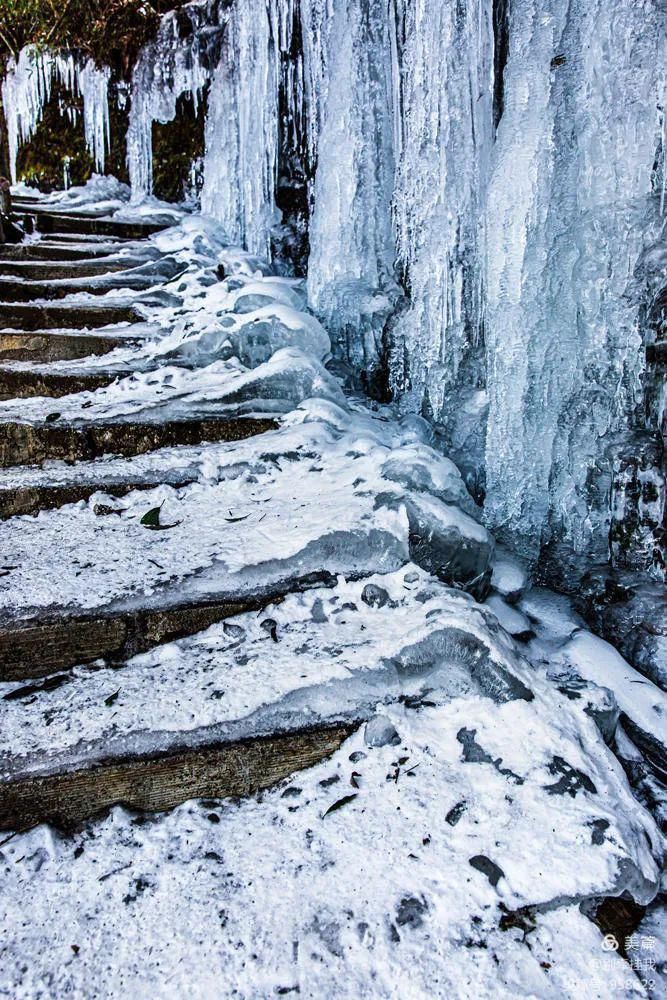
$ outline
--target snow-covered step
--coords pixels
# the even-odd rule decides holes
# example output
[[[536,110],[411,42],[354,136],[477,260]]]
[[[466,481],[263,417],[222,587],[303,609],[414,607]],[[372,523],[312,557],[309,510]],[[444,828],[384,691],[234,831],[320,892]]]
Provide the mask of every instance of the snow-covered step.
[[[90,356],[104,355],[119,348],[127,347],[139,343],[142,337],[139,331],[143,329],[139,323],[122,327],[112,326],[105,328],[88,330],[64,329],[22,331],[9,329],[0,329],[0,360],[17,362],[36,361],[42,362],[69,361]]]
[[[36,301],[64,299],[68,296],[77,294],[104,295],[116,289],[129,289],[135,291],[143,291],[173,278],[184,268],[172,259],[165,258],[161,260],[138,264],[134,267],[127,266],[122,271],[87,277],[71,277],[66,279],[46,280],[23,279],[15,276],[5,277],[0,274],[0,302],[25,302],[32,303]]]
[[[219,622],[207,630],[134,657],[121,668],[80,667],[43,685],[3,684],[0,693],[0,828],[14,829],[47,819],[76,822],[118,801],[140,808],[164,809],[191,797],[247,794],[333,751],[359,721],[375,715],[381,703],[444,703],[460,695],[488,697],[498,704],[532,699],[530,671],[490,614],[482,612],[471,598],[447,588],[412,565],[396,573],[290,595],[280,604]],[[370,728],[369,745],[381,745],[397,738],[377,717]]]
[[[106,454],[137,455],[158,448],[183,444],[190,445],[203,441],[232,441],[262,433],[275,427],[275,421],[269,418],[222,416],[218,418],[198,416],[147,420],[122,418],[103,420],[79,421],[76,425],[60,420],[60,414],[55,410],[40,423],[0,421],[0,467],[34,464],[52,460],[71,462],[96,458]]]
[[[32,331],[63,328],[79,329],[100,327],[113,324],[138,322],[143,318],[128,298],[100,303],[79,302],[75,304],[25,303],[10,303],[0,302],[0,328],[26,330]]]
[[[74,464],[48,463],[44,466],[16,466],[0,470],[0,518],[27,514],[89,499],[95,493],[101,491],[117,499],[134,490],[150,489],[165,483],[177,488],[214,474],[216,480],[234,479],[243,473],[255,474],[264,470],[262,452],[270,454],[272,463],[283,462],[304,446],[302,442],[285,428],[264,432],[260,450],[252,440],[160,448],[131,458],[107,456],[91,461],[80,461]]]
[[[135,613],[191,604],[204,605],[289,590],[294,582],[320,573],[358,577],[397,569],[411,559],[444,580],[483,596],[487,589],[494,542],[483,527],[456,504],[465,504],[465,490],[460,479],[439,468],[437,454],[407,447],[392,449],[343,435],[313,423],[290,428],[291,449],[279,445],[282,432],[251,438],[234,446],[226,460],[223,454],[200,462],[202,480],[181,488],[169,485],[129,493],[119,500],[110,492],[91,495],[89,502],[41,512],[37,518],[15,517],[0,523],[0,546],[6,571],[0,579],[0,606],[3,618],[2,671],[51,671],[78,661],[68,651],[75,618],[91,656],[104,655],[109,615],[134,622]],[[432,461],[434,478],[427,493],[418,479],[421,460]],[[54,552],[58,552],[58,588],[52,585]],[[134,462],[124,467],[118,459],[116,468],[128,474]],[[9,470],[7,485],[15,481],[15,472]],[[97,653],[90,643],[102,644]]]
[[[118,250],[118,243],[88,242],[80,244],[65,242],[60,243],[53,240],[0,246],[0,260],[24,260],[67,261],[93,259],[109,256]]]
[[[146,745],[137,750],[117,746],[115,753],[110,749],[101,760],[80,761],[78,767],[67,760],[55,761],[55,768],[5,774],[0,780],[0,830],[25,830],[44,821],[68,828],[118,803],[133,808],[152,811],[164,811],[192,798],[220,798],[246,796],[275,784],[296,771],[310,767],[333,753],[355,729],[354,723],[345,723],[307,727],[295,725],[292,729],[234,740],[215,739],[214,734],[201,734],[200,740],[189,739],[184,745],[177,740],[161,742],[159,734],[145,734]],[[41,754],[38,762],[45,766],[48,760]]]
[[[232,588],[216,596],[214,592],[180,598],[178,592],[160,593],[152,601],[150,594],[120,607],[88,611],[64,610],[60,613],[39,613],[26,620],[0,614],[0,682],[29,680],[48,676],[78,664],[93,662],[102,659],[116,665],[136,653],[148,651],[156,645],[189,635],[231,616],[248,611],[256,613],[266,606],[282,599],[286,594],[326,582],[329,578],[326,573],[267,577],[261,586],[252,580],[245,593],[234,594]]]
[[[38,366],[33,370],[26,368],[19,369],[9,366],[0,364],[0,401],[38,396],[59,397],[83,391],[92,391],[110,384],[120,376],[118,372],[100,370],[82,374],[43,370],[43,366]]]
[[[142,258],[132,257],[113,261],[104,259],[88,261],[84,260],[65,262],[50,260],[39,262],[27,259],[13,260],[0,259],[0,274],[44,282],[55,280],[64,280],[103,275],[125,270],[143,262]]]
[[[40,210],[27,213],[34,217],[36,227],[40,233],[52,234],[57,232],[91,234],[99,236],[114,236],[126,239],[145,239],[166,228],[166,224],[162,223],[130,222],[122,222],[109,218],[101,218],[90,215],[60,214]]]

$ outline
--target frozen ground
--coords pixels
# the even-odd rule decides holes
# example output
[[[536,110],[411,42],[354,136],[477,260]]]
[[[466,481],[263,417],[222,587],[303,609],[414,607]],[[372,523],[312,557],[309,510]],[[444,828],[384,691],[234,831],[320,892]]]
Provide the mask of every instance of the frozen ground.
[[[256,413],[278,415],[280,427],[251,441],[167,449],[134,458],[1,471],[0,486],[99,481],[91,500],[0,523],[2,614],[21,617],[51,610],[167,603],[193,594],[233,592],[327,568],[338,581],[137,656],[118,670],[99,663],[69,670],[52,689],[5,683],[0,690],[0,755],[4,774],[52,766],[114,746],[276,731],[300,722],[364,719],[334,757],[246,801],[192,801],[164,815],[134,815],[120,807],[68,835],[43,826],[0,843],[0,995],[11,997],[235,997],[255,1000],[284,995],[347,998],[641,997],[648,992],[622,955],[603,949],[603,935],[579,905],[625,892],[643,907],[657,897],[664,846],[643,781],[636,799],[620,763],[662,767],[666,697],[586,629],[565,600],[530,586],[522,566],[507,551],[496,551],[456,468],[442,453],[424,421],[348,397],[330,371],[328,334],[304,309],[304,289],[247,254],[228,249],[212,221],[186,216],[151,242],[185,269],[145,307],[150,336],[118,358],[159,365],[94,393],[0,403],[0,418],[38,423],[57,411],[62,422]],[[112,483],[127,480],[162,484],[115,499]],[[141,517],[160,504],[161,532],[142,526]],[[644,918],[647,929],[662,926],[657,905]]]

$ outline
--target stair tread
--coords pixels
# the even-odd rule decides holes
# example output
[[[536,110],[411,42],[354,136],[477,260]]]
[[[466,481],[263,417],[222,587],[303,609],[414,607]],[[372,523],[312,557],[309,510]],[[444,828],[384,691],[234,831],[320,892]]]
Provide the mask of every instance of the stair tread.
[[[266,733],[301,715],[315,723],[343,717],[348,711],[368,713],[384,696],[415,693],[423,684],[420,675],[401,679],[395,665],[412,659],[415,648],[425,640],[438,641],[441,632],[470,629],[476,612],[465,599],[411,566],[418,588],[405,589],[406,570],[287,595],[282,602],[226,619],[202,631],[133,657],[119,667],[96,665],[75,667],[38,691],[31,691],[19,682],[0,684],[0,774],[13,766],[11,759],[75,751],[77,757],[110,750],[107,740],[150,733],[187,739],[190,746],[196,746],[204,727],[218,726],[218,735],[229,738]],[[447,667],[452,685],[465,687],[463,641],[458,649],[453,639]],[[363,598],[369,587],[383,590],[388,599],[382,607],[369,604]],[[416,589],[429,593],[429,600],[415,601]],[[470,677],[467,685],[481,694],[483,689]],[[111,709],[105,711],[105,700],[116,693]],[[511,698],[507,688],[501,698]]]
[[[49,329],[66,327],[77,328],[92,328],[124,322],[142,321],[144,317],[137,309],[133,300],[126,297],[112,301],[67,303],[46,301],[34,303],[12,303],[0,302],[0,326],[6,329],[30,330]]]
[[[135,238],[146,238],[166,228],[169,223],[157,223],[120,221],[109,215],[96,215],[92,213],[51,211],[39,207],[25,209],[20,215],[28,215],[34,218],[39,232],[51,234],[60,231],[64,232],[87,233]]]
[[[47,419],[39,425],[16,421],[0,423],[0,466],[24,465],[56,460],[71,462],[95,458],[107,454],[136,455],[162,447],[182,444],[189,445],[206,440],[219,441],[254,436],[274,427],[276,422],[269,416],[246,414],[239,416],[233,413],[198,413],[194,408],[188,413],[176,413],[156,411],[139,419],[126,415],[116,418],[83,420],[73,423],[60,420],[57,409],[53,410],[51,422]],[[45,399],[53,407],[60,405],[61,400]],[[22,401],[27,405],[40,397],[33,397]]]
[[[231,452],[219,480],[216,467],[202,465],[203,480],[178,489],[167,485],[127,494],[120,503],[94,496],[88,503],[42,512],[38,518],[13,518],[0,523],[0,547],[5,565],[13,567],[0,579],[0,608],[5,622],[49,611],[130,610],[143,602],[162,605],[176,599],[247,592],[268,586],[271,580],[318,572],[360,574],[396,568],[408,559],[412,534],[402,506],[401,485],[384,477],[387,449],[354,450],[354,437],[336,438],[320,424],[304,424],[288,429],[289,448],[275,447],[282,434],[253,437]],[[452,579],[467,583],[484,571],[493,550],[486,530],[459,509],[431,499],[424,515],[431,519],[423,532],[437,541],[440,572],[447,571],[447,545],[457,554],[450,567]],[[142,516],[162,503],[160,522],[170,530],[151,530],[140,523]],[[50,577],[54,550],[59,552],[59,586],[55,595]],[[378,504],[378,497],[395,496],[396,502]]]
[[[123,291],[127,289],[144,291],[174,278],[184,268],[172,259],[163,258],[148,262],[141,260],[133,266],[129,264],[120,271],[112,271],[106,274],[45,280],[0,275],[0,304],[6,302],[27,302],[33,304],[63,299],[67,296],[82,294],[90,294],[103,295],[115,290]]]
[[[11,519],[0,524],[2,563],[15,567],[0,578],[0,614],[6,622],[45,611],[122,610],[146,603],[154,606],[203,595],[239,594],[266,585],[270,578],[283,577],[298,568],[300,574],[326,569],[336,572],[372,569],[379,562],[391,563],[406,553],[402,519],[393,517],[384,531],[368,517],[374,509],[374,495],[356,495],[348,476],[356,479],[362,463],[346,461],[341,455],[330,476],[306,475],[306,462],[287,462],[284,473],[272,465],[261,475],[262,462],[255,461],[254,484],[247,484],[245,475],[216,484],[194,483],[179,491],[168,486],[128,494],[117,506],[123,514],[96,515],[94,499],[84,507],[71,506],[41,513],[38,519]],[[161,523],[176,525],[168,530],[151,530],[139,524],[141,516],[164,501]],[[59,587],[54,595],[50,572],[54,550],[59,552]],[[332,536],[341,542],[330,553]],[[257,451],[263,452],[263,441],[254,440]]]
[[[124,798],[138,767],[150,786],[152,808],[159,808],[161,762],[180,778],[178,802],[193,796],[201,771],[200,754],[227,751],[229,765],[240,776],[248,769],[245,750],[259,741],[282,739],[282,756],[291,754],[294,740],[309,732],[324,756],[332,738],[335,745],[377,711],[378,703],[424,697],[424,670],[410,670],[411,663],[430,664],[429,683],[439,704],[462,694],[491,697],[497,704],[528,697],[529,668],[495,643],[492,616],[411,565],[389,574],[287,594],[282,602],[222,619],[204,630],[133,657],[114,670],[103,664],[79,666],[51,680],[49,685],[0,684],[0,786],[4,803],[0,808],[0,828],[55,815],[80,818]],[[471,669],[470,648],[475,647],[482,668]],[[251,779],[255,786],[268,777],[266,767]],[[85,803],[73,791],[85,787]],[[383,593],[384,604],[367,597]],[[118,774],[128,775],[118,788]]]
[[[98,260],[76,260],[67,262],[47,260],[37,262],[29,259],[10,260],[0,259],[0,275],[3,279],[7,277],[45,281],[65,280],[116,273],[142,264],[146,258],[133,256],[115,258],[102,258]]]

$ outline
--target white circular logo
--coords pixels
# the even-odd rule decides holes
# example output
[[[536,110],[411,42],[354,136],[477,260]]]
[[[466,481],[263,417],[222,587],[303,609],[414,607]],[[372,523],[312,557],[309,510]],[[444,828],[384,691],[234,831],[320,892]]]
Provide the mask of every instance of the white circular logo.
[[[619,948],[619,944],[616,938],[613,934],[607,934],[603,939],[601,947],[603,951],[608,952],[616,952]]]

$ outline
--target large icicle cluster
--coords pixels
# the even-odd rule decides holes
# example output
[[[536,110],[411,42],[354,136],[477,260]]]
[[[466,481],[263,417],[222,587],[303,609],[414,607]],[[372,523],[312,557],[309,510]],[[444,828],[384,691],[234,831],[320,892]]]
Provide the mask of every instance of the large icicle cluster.
[[[331,333],[334,349],[367,385],[386,384],[404,411],[422,412],[443,430],[451,452],[485,500],[487,521],[501,536],[519,542],[524,555],[535,562],[550,544],[564,538],[569,549],[590,560],[606,559],[613,475],[632,434],[656,430],[640,413],[645,350],[640,326],[648,250],[659,245],[664,180],[662,171],[665,43],[655,0],[569,2],[400,0],[208,0],[164,17],[158,38],[143,51],[134,73],[128,142],[129,169],[135,201],[151,193],[152,122],[173,120],[179,95],[189,93],[197,102],[209,81],[202,208],[253,253],[271,253],[281,220],[285,176],[301,175],[308,199],[308,303]],[[98,157],[103,151],[103,82],[98,72],[26,50],[4,83],[13,159],[19,142],[33,133],[53,72],[72,76],[84,96],[87,136]]]
[[[206,131],[206,160],[202,202],[202,209],[221,223],[232,242],[244,245],[252,252],[271,255],[270,233],[278,218],[275,202],[275,187],[278,144],[278,75],[277,54],[271,42],[272,36],[271,12],[266,3],[253,0],[237,0],[228,15],[221,57],[211,84]]]
[[[624,5],[595,2],[586,6],[517,0],[501,25],[491,0],[455,5],[426,0],[360,3],[356,0],[293,0],[268,6],[258,0],[242,0],[231,24],[252,15],[255,30],[220,73],[215,103],[209,111],[208,192],[205,207],[255,249],[270,244],[281,143],[297,154],[310,173],[309,304],[328,326],[337,351],[368,379],[388,361],[390,384],[403,409],[423,411],[442,427],[458,460],[485,482],[489,523],[535,560],[554,537],[565,535],[570,548],[590,558],[605,557],[613,460],[636,419],[644,360],[639,324],[642,291],[636,278],[644,250],[656,242],[662,179],[653,167],[661,150],[661,14],[650,0]],[[246,135],[258,136],[253,157],[239,153]],[[254,97],[238,108],[238,94],[244,89]]]
[[[512,3],[511,42],[505,77],[505,110],[499,126],[486,211],[487,250],[486,351],[489,410],[486,453],[487,517],[493,527],[522,542],[527,555],[536,557],[549,536],[549,526],[565,529],[576,551],[587,552],[601,516],[594,499],[596,469],[610,467],[603,450],[619,444],[613,437],[632,424],[639,397],[644,351],[637,318],[642,294],[635,277],[643,249],[656,241],[660,209],[654,166],[659,145],[659,83],[666,56],[657,6],[652,0],[637,0],[631,4],[592,0],[584,5],[518,0]]]
[[[10,167],[13,183],[17,181],[16,166],[20,146],[31,139],[42,117],[44,108],[51,96],[53,80],[58,80],[68,91],[83,98],[83,119],[86,144],[98,171],[103,171],[106,151],[109,145],[108,85],[111,73],[107,67],[98,68],[91,59],[83,61],[71,53],[54,51],[28,46],[21,51],[18,60],[10,59],[2,86],[2,96],[8,134]]]
[[[493,37],[491,0],[476,0],[461,7],[436,0],[419,0],[406,6],[399,101],[398,170],[395,197],[398,260],[410,290],[410,308],[401,315],[392,339],[392,384],[406,408],[424,409],[440,423],[451,419],[452,392],[461,377],[474,385],[480,378],[478,359],[474,356],[483,340],[483,263],[484,240],[481,212],[493,137]],[[460,371],[468,357],[471,371]]]
[[[210,75],[208,56],[209,34],[197,30],[199,20],[203,21],[205,9],[192,8],[188,10],[193,20],[184,34],[176,11],[163,17],[157,37],[142,50],[133,74],[127,144],[127,158],[133,201],[138,202],[152,193],[153,184],[152,143],[152,122],[166,123],[173,120],[176,114],[178,97],[188,93],[192,98],[196,109]]]

